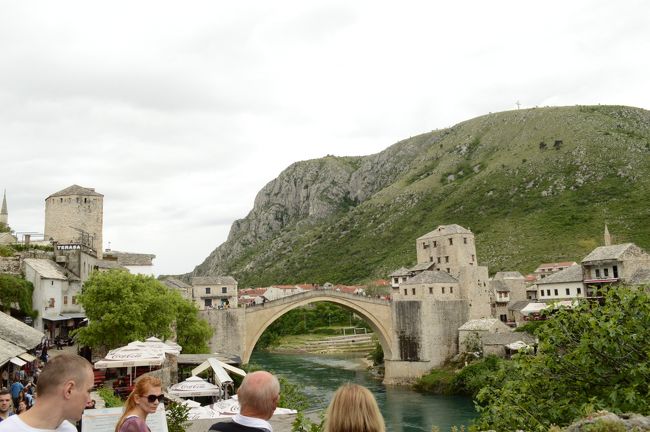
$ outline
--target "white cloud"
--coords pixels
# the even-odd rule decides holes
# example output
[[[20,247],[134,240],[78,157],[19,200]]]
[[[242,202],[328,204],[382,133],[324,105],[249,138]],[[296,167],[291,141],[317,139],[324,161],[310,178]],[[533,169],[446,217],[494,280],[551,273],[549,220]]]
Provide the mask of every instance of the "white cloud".
[[[499,2],[323,1],[306,2],[283,0],[275,2],[150,1],[134,2],[6,2],[0,5],[0,140],[2,144],[0,186],[8,190],[11,226],[20,231],[43,231],[44,197],[74,183],[95,188],[105,195],[105,239],[114,249],[156,253],[158,270],[164,273],[188,272],[226,238],[230,222],[250,212],[256,192],[292,162],[333,154],[356,155],[375,153],[401,139],[491,112],[531,106],[609,103],[649,107],[650,89],[646,84],[650,60],[644,53],[650,34],[645,18],[650,15],[650,3],[634,0],[620,2],[590,1],[530,3],[511,0]]]

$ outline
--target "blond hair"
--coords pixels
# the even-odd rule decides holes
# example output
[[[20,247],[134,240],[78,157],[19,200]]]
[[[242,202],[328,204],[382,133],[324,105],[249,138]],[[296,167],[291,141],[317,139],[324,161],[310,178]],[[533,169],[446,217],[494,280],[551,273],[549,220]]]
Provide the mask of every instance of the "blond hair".
[[[348,383],[340,387],[335,393],[326,411],[324,427],[324,432],[385,432],[385,427],[384,420],[374,397],[368,389],[360,385]]]
[[[71,353],[62,353],[48,361],[39,375],[37,389],[37,396],[43,396],[52,393],[59,386],[70,380],[74,381],[76,385],[82,387],[92,383],[86,383],[87,377],[87,371],[92,371],[92,365],[84,358],[78,355]]]
[[[161,387],[161,380],[156,377],[148,375],[143,375],[136,383],[133,390],[129,395],[125,403],[124,411],[116,425],[115,432],[119,432],[119,429],[130,411],[134,409],[136,406],[135,396],[144,396],[150,387]]]

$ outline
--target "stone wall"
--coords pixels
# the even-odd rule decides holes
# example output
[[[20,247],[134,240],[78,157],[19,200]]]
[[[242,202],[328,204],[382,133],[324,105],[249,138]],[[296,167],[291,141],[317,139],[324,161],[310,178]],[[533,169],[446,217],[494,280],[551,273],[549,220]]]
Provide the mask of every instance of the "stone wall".
[[[0,257],[0,273],[5,273],[17,275],[21,273],[20,266],[21,268],[21,261],[19,257],[13,256],[15,257]]]
[[[242,359],[245,348],[244,343],[246,338],[245,317],[245,308],[231,308],[219,310],[217,309],[199,311],[200,316],[208,321],[211,327],[215,330],[209,343],[210,351],[239,356]]]

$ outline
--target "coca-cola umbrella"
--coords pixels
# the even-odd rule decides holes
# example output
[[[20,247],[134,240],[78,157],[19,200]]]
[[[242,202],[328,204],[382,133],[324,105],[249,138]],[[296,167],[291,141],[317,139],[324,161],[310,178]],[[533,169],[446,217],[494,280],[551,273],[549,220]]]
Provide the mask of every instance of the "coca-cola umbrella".
[[[94,365],[97,369],[120,368],[126,368],[142,366],[161,366],[165,359],[165,353],[162,351],[127,345],[110,351],[108,353],[104,359],[97,361]],[[130,381],[132,385],[132,375],[129,373]]]
[[[173,385],[169,388],[168,393],[182,398],[188,397],[209,396],[220,396],[221,392],[219,387],[206,381],[199,377],[195,376],[191,376],[184,381]]]

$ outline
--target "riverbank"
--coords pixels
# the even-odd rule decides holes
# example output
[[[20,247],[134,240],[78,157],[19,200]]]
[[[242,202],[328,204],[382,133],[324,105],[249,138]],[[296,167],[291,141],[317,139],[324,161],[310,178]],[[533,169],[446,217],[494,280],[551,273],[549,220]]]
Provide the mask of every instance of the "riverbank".
[[[317,334],[290,335],[281,337],[278,343],[268,348],[268,352],[281,353],[298,354],[302,353],[319,354],[340,354],[353,353],[365,358],[374,350],[376,342],[373,333],[365,334],[341,335],[334,336],[330,335]]]

